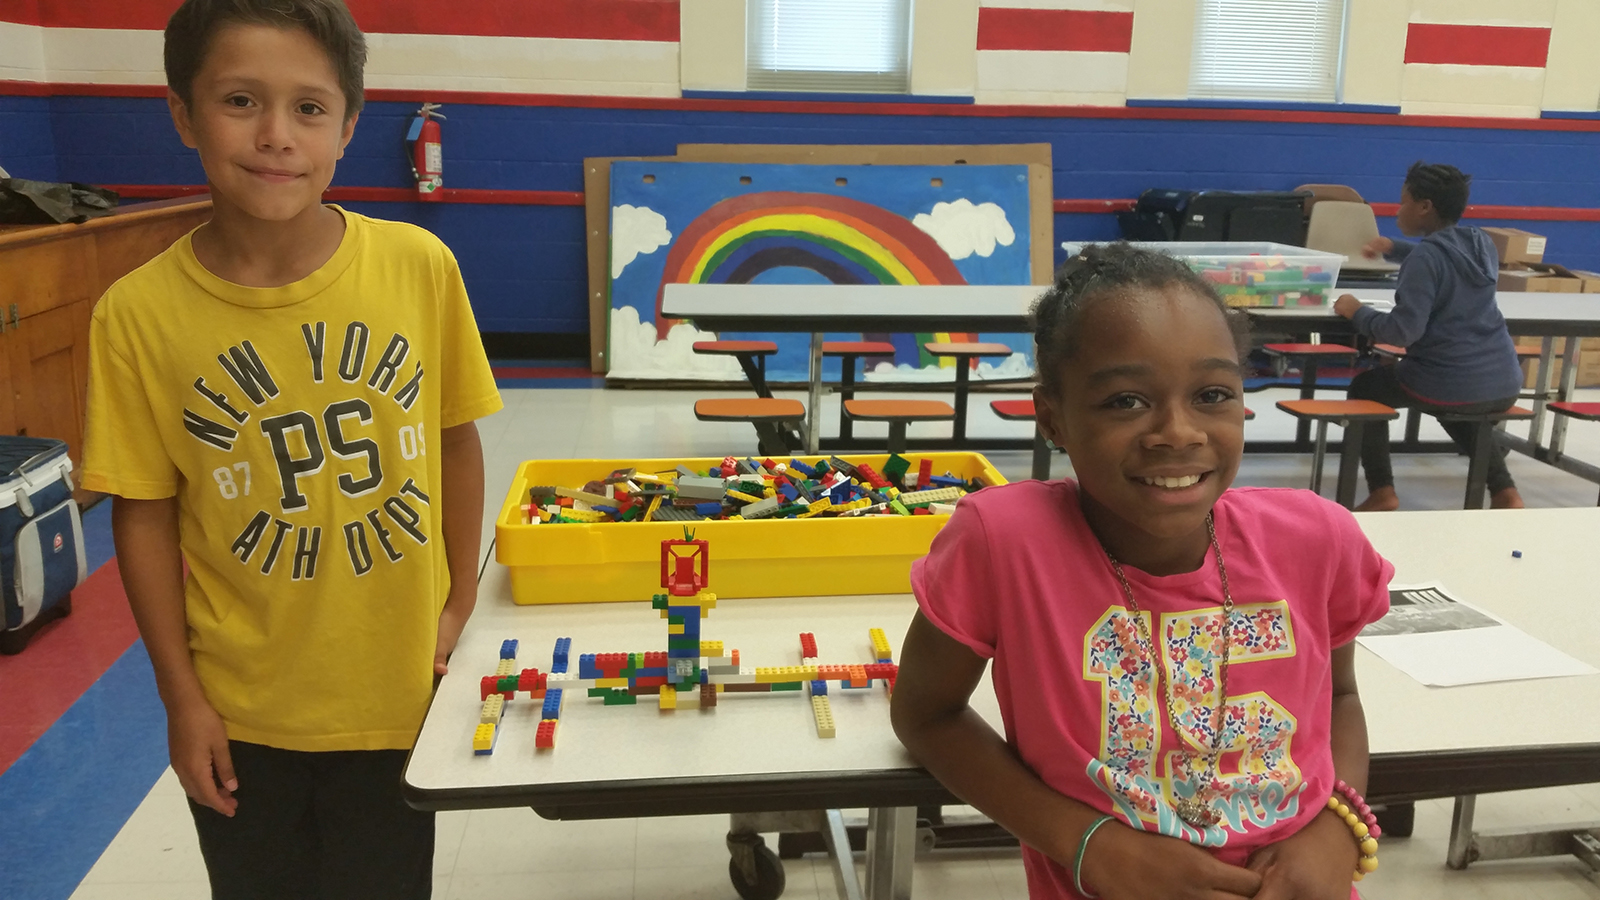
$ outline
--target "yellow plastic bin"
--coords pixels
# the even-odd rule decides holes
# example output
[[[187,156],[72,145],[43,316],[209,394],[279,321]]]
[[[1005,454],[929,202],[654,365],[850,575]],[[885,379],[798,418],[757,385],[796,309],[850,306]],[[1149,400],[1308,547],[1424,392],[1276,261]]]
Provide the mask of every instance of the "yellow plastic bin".
[[[631,466],[642,473],[669,472],[681,464],[701,472],[722,462],[721,458],[697,459],[589,460],[526,461],[518,469],[496,523],[496,560],[509,568],[514,601],[521,604],[646,600],[659,590],[661,540],[682,537],[686,526],[711,543],[710,589],[721,598],[908,593],[910,563],[925,554],[947,515],[645,523],[527,524],[523,509],[530,485],[578,486]],[[921,459],[931,459],[933,471],[996,486],[1007,482],[980,453],[905,453],[914,474]],[[887,455],[841,455],[851,463],[866,462],[881,471]],[[827,456],[798,456],[810,465]]]

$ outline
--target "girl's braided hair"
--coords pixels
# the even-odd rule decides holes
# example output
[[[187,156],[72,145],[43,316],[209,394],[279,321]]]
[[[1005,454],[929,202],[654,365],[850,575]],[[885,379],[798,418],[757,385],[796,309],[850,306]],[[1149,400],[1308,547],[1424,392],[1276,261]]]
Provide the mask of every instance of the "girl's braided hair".
[[[1088,245],[1056,271],[1053,284],[1035,303],[1031,312],[1035,343],[1036,367],[1043,385],[1050,394],[1059,393],[1061,367],[1075,356],[1079,348],[1078,322],[1086,306],[1102,298],[1109,301],[1131,298],[1138,290],[1157,290],[1177,284],[1214,303],[1227,322],[1241,357],[1248,338],[1248,326],[1244,316],[1229,309],[1214,288],[1183,262],[1164,253],[1137,248],[1123,241]]]
[[[1459,222],[1469,201],[1471,177],[1453,166],[1442,164],[1429,164],[1419,160],[1410,167],[1405,178],[1404,186],[1414,200],[1430,200],[1440,219],[1448,223]]]

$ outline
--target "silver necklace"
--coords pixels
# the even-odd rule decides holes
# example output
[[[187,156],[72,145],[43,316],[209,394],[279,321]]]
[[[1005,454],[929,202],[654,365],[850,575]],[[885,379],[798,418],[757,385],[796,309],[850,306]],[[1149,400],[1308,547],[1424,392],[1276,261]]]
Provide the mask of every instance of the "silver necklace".
[[[1204,756],[1207,762],[1204,785],[1192,796],[1178,799],[1174,806],[1180,818],[1193,826],[1208,827],[1218,824],[1221,817],[1212,807],[1210,802],[1216,791],[1227,703],[1227,685],[1230,660],[1233,604],[1223,557],[1216,535],[1213,515],[1208,513],[1206,523],[1209,539],[1218,565],[1223,595],[1223,606],[1221,630],[1223,646],[1218,678],[1218,701],[1213,711],[1213,744],[1210,752]],[[1160,648],[1153,638],[1121,565],[1112,552],[1102,544],[1122,588],[1127,606],[1133,617],[1142,640],[1150,648],[1152,669],[1155,675],[1157,695],[1161,695],[1163,667]],[[1178,717],[1174,708],[1174,700],[1170,683],[1164,697],[1166,714],[1175,733],[1178,729]]]

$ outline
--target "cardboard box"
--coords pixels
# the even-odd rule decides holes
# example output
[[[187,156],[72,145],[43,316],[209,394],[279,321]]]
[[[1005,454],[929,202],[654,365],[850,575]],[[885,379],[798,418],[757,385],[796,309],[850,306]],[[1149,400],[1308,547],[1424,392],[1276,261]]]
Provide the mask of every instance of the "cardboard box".
[[[1515,228],[1485,227],[1483,231],[1490,236],[1496,247],[1501,266],[1511,263],[1542,263],[1547,240],[1545,236]]]
[[[1497,290],[1515,292],[1548,292],[1579,293],[1585,291],[1586,279],[1561,266],[1552,264],[1523,264],[1513,268],[1502,268],[1497,279]],[[1600,290],[1598,283],[1591,291]]]
[[[1600,293],[1600,273],[1582,270],[1570,270],[1572,275],[1576,276],[1582,281],[1584,293]]]
[[[1578,371],[1575,387],[1583,388],[1600,386],[1600,338],[1584,338],[1580,340]],[[1559,386],[1563,365],[1560,355],[1564,347],[1565,338],[1555,338],[1550,383],[1552,387]],[[1525,372],[1524,389],[1534,388],[1537,374],[1538,358],[1523,360],[1523,367]],[[1523,336],[1515,339],[1518,348],[1540,349],[1542,339],[1538,337]]]

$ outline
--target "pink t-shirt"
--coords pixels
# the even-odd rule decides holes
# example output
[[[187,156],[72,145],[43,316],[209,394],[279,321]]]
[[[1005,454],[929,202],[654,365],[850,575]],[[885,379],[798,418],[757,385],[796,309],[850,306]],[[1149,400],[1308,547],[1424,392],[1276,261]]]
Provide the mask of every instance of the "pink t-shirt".
[[[1210,768],[1196,750],[1212,748],[1220,646],[1196,637],[1220,634],[1222,591],[1214,553],[1194,572],[1159,577],[1123,567],[1150,632],[1164,647],[1163,693],[1176,690],[1175,710],[1184,737],[1175,735],[1164,697],[1153,698],[1152,654],[1142,640],[1106,554],[1081,513],[1076,482],[1066,480],[994,486],[964,498],[926,557],[913,564],[911,582],[922,612],[938,628],[985,658],[993,658],[993,682],[1009,742],[1033,771],[1051,787],[1132,827],[1182,838],[1213,850],[1221,860],[1242,866],[1254,850],[1292,835],[1322,810],[1335,780],[1330,741],[1331,652],[1386,612],[1392,566],[1375,552],[1348,511],[1305,490],[1247,488],[1229,489],[1215,505],[1216,530],[1235,607],[1223,754],[1212,805],[1223,817],[1218,826],[1199,830],[1178,818],[1174,799],[1193,795]],[[1078,898],[1068,871],[1032,848],[1023,848],[1032,898]]]

